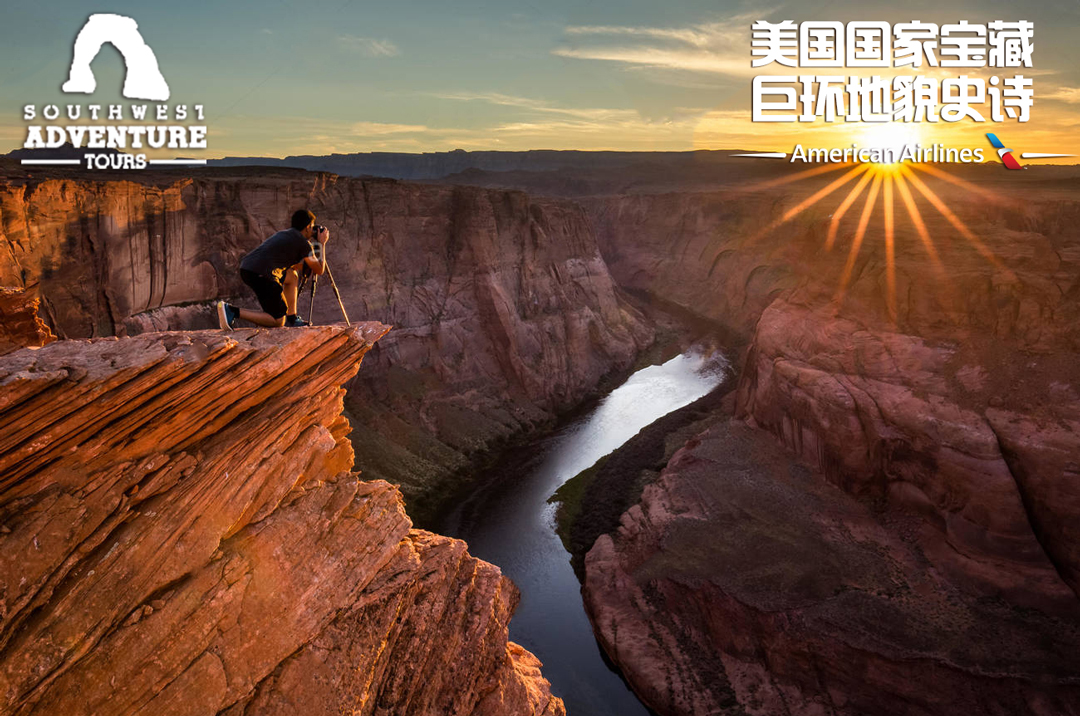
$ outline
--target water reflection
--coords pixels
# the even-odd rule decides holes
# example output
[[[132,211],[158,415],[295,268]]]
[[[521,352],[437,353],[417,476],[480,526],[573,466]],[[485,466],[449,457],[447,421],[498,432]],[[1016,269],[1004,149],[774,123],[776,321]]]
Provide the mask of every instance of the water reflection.
[[[554,530],[554,506],[546,501],[563,483],[618,447],[651,422],[705,395],[725,379],[729,365],[721,352],[701,344],[661,364],[640,369],[588,411],[539,443],[508,453],[494,469],[487,487],[479,490],[448,516],[438,531],[468,541],[471,554],[497,565],[519,586],[523,599],[510,624],[510,637],[537,655],[544,662],[543,673],[551,681],[553,692],[565,700],[569,715],[635,716],[649,713],[618,676],[605,665],[584,611],[579,584],[571,568],[568,555]]]

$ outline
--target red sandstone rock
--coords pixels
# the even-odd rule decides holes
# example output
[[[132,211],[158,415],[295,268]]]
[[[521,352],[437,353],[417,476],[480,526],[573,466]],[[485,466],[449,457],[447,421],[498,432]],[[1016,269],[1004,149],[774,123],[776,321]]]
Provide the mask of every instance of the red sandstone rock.
[[[862,201],[840,223],[835,249],[824,250],[831,221],[843,191],[775,227],[771,222],[824,185],[829,178],[768,189],[589,199],[604,254],[618,281],[718,319],[750,339],[736,395],[738,416],[767,431],[818,472],[803,485],[768,471],[746,490],[739,481],[756,474],[754,460],[734,467],[715,455],[726,440],[703,437],[625,519],[619,534],[598,541],[586,566],[586,597],[608,651],[647,700],[663,713],[727,711],[814,713],[1074,713],[1080,708],[1071,687],[1080,676],[1075,640],[1080,586],[1080,392],[1080,321],[1080,236],[1076,231],[1080,205],[1068,186],[1014,187],[992,200],[940,181],[926,180],[968,231],[966,235],[917,194],[921,215],[941,263],[938,270],[902,202],[896,198],[894,258],[890,272],[880,199],[846,285],[841,283]],[[711,544],[742,544],[744,530],[767,541],[753,562]],[[835,575],[835,600],[814,591],[822,573]],[[680,537],[690,521],[705,534],[700,545]],[[693,498],[712,480],[725,499]],[[786,494],[787,512],[761,507]],[[871,549],[849,561],[852,542]],[[674,566],[656,573],[643,566],[658,561]],[[870,568],[893,576],[866,578]]]
[[[1068,558],[1080,557],[1068,535],[1075,509],[1067,496],[1079,493],[1065,471],[1020,485],[1004,456],[998,436],[1015,434],[1008,423],[999,420],[997,431],[981,410],[963,405],[948,382],[956,351],[903,334],[867,330],[863,325],[777,301],[763,314],[740,381],[738,409],[754,423],[777,434],[786,445],[850,493],[926,514],[925,551],[938,566],[953,572],[956,579],[976,581],[987,595],[1003,594],[1020,605],[1039,605],[1044,598],[1075,601],[1046,552],[1057,549],[1058,563],[1075,570]],[[1063,510],[1054,517],[1059,524],[1034,532],[1030,511],[1031,500]],[[1046,433],[1034,437],[1034,424],[1025,432],[1039,444],[1048,438]],[[1014,462],[1022,464],[1027,456],[1016,455]],[[1080,406],[1059,405],[1064,412]]]
[[[0,188],[0,286],[39,280],[62,338],[216,327],[215,315],[204,303],[220,297],[235,297],[241,305],[254,307],[254,297],[236,273],[240,258],[287,222],[293,209],[306,205],[333,231],[327,254],[349,316],[354,320],[379,320],[397,328],[380,343],[351,389],[348,403],[360,467],[369,475],[401,482],[410,502],[450,491],[448,475],[467,466],[467,456],[582,401],[607,373],[627,368],[640,348],[652,340],[651,329],[621,297],[601,257],[585,211],[570,202],[532,199],[518,192],[413,184],[291,171],[204,171],[195,178],[142,174],[137,181],[10,180]],[[329,323],[343,320],[326,277],[316,291],[315,322]],[[308,315],[307,292],[300,298],[300,313]]]
[[[824,251],[831,213],[844,194],[833,194],[786,223],[769,228],[775,217],[819,188],[823,180],[758,190],[589,200],[604,251],[619,281],[715,317],[753,338],[739,382],[739,413],[777,435],[789,447],[851,493],[925,512],[935,559],[993,591],[1000,589],[1025,601],[1057,594],[1061,578],[1080,592],[1080,549],[1071,528],[1077,514],[1080,443],[1073,439],[1080,421],[1080,369],[1073,357],[1080,346],[1080,302],[1072,288],[1080,278],[1080,237],[1072,230],[1080,205],[1022,187],[993,201],[972,192],[927,179],[975,239],[965,237],[934,208],[920,200],[921,215],[945,273],[938,273],[902,202],[895,202],[895,296],[889,294],[882,203],[878,203],[842,298],[838,292],[859,211],[851,211],[839,227],[834,251]]]
[[[370,321],[353,327],[146,334],[133,338],[60,341],[37,351],[21,350],[0,358],[0,614],[0,714],[114,714],[297,713],[293,699],[304,698],[304,713],[471,714],[486,700],[507,693],[505,714],[563,713],[538,672],[507,667],[523,657],[505,641],[517,591],[495,568],[467,556],[463,543],[410,529],[399,492],[385,482],[359,482],[354,474],[341,388],[388,326]]]
[[[46,324],[38,315],[40,301],[33,292],[17,288],[5,287],[0,286],[0,356],[23,347],[40,347],[56,339]]]
[[[1065,714],[1080,710],[1080,614],[1073,600],[1061,599],[1055,609],[1019,608],[1009,600],[980,595],[935,566],[922,545],[918,518],[878,514],[795,463],[765,434],[732,420],[707,430],[674,455],[659,480],[645,489],[641,502],[624,514],[618,531],[600,537],[586,557],[585,600],[601,643],[645,702],[661,714],[936,714]]]
[[[752,184],[720,191],[584,198],[605,260],[619,285],[647,291],[723,323],[749,338],[762,312],[781,294],[811,308],[834,304],[842,316],[859,320],[871,330],[887,326],[906,334],[944,342],[988,340],[1034,352],[1080,351],[1080,304],[1073,290],[1080,268],[1080,204],[1069,182],[1032,188],[1024,182],[987,184],[995,193],[991,199],[974,191],[924,176],[924,181],[967,228],[977,246],[915,191],[916,204],[941,266],[935,264],[900,198],[894,190],[894,265],[896,287],[890,300],[883,200],[879,194],[841,302],[836,299],[864,202],[858,200],[839,223],[834,248],[825,249],[831,221],[852,183],[821,199],[784,223],[778,220],[833,180],[835,175],[756,189]]]

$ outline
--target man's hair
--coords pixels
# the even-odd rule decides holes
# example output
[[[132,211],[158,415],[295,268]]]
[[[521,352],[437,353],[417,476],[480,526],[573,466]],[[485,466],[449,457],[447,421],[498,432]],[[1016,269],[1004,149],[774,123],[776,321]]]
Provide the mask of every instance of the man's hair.
[[[308,210],[304,209],[299,209],[292,215],[291,224],[292,228],[302,231],[315,221],[316,218],[314,214]]]

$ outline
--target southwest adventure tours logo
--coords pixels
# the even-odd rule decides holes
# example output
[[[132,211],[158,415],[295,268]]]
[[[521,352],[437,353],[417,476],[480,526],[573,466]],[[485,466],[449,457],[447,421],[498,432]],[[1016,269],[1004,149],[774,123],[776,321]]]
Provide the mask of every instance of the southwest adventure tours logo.
[[[1034,24],[1027,21],[960,22],[940,25],[916,21],[893,24],[877,21],[814,21],[773,23],[759,20],[752,24],[752,67],[775,65],[791,68],[840,68],[853,74],[796,74],[755,76],[752,87],[752,122],[858,122],[870,146],[851,145],[843,148],[795,146],[788,162],[855,163],[884,164],[938,162],[979,163],[985,161],[984,147],[949,147],[937,142],[928,147],[917,141],[923,128],[964,121],[1028,122],[1034,101],[1034,81],[1020,73],[1006,77],[1009,68],[1031,68],[1034,45]],[[1024,168],[993,132],[985,134],[1007,170]],[[891,68],[912,73],[884,77],[861,68]],[[1072,154],[1026,152],[1019,155],[1024,159],[1068,157]],[[750,157],[788,158],[786,151],[735,155]],[[976,76],[979,68],[990,68],[994,74],[988,78]]]
[[[130,17],[112,14],[93,14],[76,36],[68,78],[60,88],[67,94],[94,94],[97,84],[91,65],[105,43],[111,43],[124,57],[126,72],[122,93],[127,99],[159,102],[151,107],[145,104],[120,105],[68,104],[62,109],[54,104],[24,106],[22,115],[25,122],[57,122],[64,116],[69,124],[33,124],[28,126],[24,150],[58,149],[69,144],[77,150],[102,150],[98,152],[87,151],[81,159],[37,158],[21,160],[23,165],[82,165],[88,169],[143,169],[150,165],[206,165],[206,159],[148,159],[143,150],[206,150],[207,126],[179,123],[204,121],[203,105],[165,104],[171,95],[169,86],[159,67],[156,56],[139,31],[137,23]]]

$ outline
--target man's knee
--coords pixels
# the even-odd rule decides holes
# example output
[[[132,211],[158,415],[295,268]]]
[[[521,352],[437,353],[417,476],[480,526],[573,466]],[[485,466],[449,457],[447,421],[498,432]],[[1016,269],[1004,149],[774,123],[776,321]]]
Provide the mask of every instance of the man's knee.
[[[284,273],[283,286],[293,286],[299,283],[299,279],[298,272],[294,269],[290,269]]]
[[[286,317],[287,316],[283,315],[274,319],[276,327],[283,327],[286,321]]]

